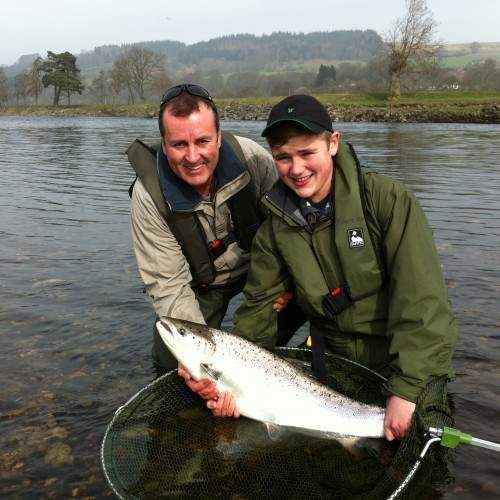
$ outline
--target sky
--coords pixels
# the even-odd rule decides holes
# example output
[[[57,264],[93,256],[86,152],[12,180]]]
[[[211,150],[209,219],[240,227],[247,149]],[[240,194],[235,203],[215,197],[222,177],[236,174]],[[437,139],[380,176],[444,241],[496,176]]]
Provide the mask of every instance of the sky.
[[[405,0],[346,0],[342,2],[333,0],[310,4],[302,0],[191,0],[187,1],[161,0],[84,0],[78,3],[67,0],[2,0],[0,8],[0,65],[12,65],[23,55],[39,54],[45,58],[48,50],[57,53],[68,51],[75,55],[103,45],[120,45],[143,41],[170,40],[191,44],[227,35],[248,33],[260,36],[279,31],[300,32],[371,29],[382,35],[396,20],[405,15]],[[427,0],[427,5],[439,25],[435,36],[447,43],[500,42],[500,0]]]

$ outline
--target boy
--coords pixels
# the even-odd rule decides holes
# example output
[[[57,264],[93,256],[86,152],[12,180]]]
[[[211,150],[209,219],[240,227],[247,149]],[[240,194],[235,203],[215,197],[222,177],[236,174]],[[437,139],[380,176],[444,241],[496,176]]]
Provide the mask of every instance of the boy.
[[[401,440],[409,429],[417,398],[428,382],[438,376],[453,377],[451,359],[457,334],[455,321],[431,230],[424,213],[410,189],[401,183],[361,166],[352,147],[340,141],[340,134],[334,130],[327,110],[312,96],[297,95],[287,97],[273,108],[262,135],[268,141],[280,179],[263,200],[271,214],[259,229],[252,245],[250,269],[244,291],[246,300],[236,312],[234,333],[270,348],[276,344],[278,314],[272,309],[273,298],[293,288],[299,306],[309,319],[311,325],[313,360],[320,376],[322,355],[325,350],[349,358],[377,371],[389,379],[385,387],[386,397],[385,438]],[[237,404],[227,394],[217,394],[217,399],[208,403],[216,415],[238,415]]]

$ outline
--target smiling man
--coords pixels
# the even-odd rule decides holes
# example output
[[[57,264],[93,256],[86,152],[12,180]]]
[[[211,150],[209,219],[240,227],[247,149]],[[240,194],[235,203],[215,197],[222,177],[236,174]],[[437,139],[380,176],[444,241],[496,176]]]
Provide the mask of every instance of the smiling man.
[[[161,101],[159,113],[159,127],[161,135],[161,146],[155,150],[136,140],[128,150],[129,159],[138,176],[132,190],[131,223],[134,249],[138,265],[147,293],[151,296],[156,315],[188,320],[219,328],[231,299],[241,292],[245,283],[250,259],[249,249],[254,235],[268,211],[258,202],[277,179],[272,157],[259,145],[253,141],[221,131],[217,109],[208,91],[199,85],[181,84],[166,91]],[[165,346],[155,327],[152,355],[158,375],[177,366],[177,361]],[[289,307],[280,315],[280,344],[284,345],[304,321],[296,307]],[[274,305],[276,311],[281,311],[291,296],[286,293],[275,298]]]

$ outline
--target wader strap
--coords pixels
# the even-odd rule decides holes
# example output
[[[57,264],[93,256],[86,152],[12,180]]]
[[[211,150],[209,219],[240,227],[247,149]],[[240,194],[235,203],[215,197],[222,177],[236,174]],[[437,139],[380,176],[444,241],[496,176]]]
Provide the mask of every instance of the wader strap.
[[[242,148],[240,144],[233,134],[230,133],[223,130],[221,132],[222,137],[227,141],[242,164],[245,165],[247,161],[244,155]]]
[[[322,383],[326,383],[327,379],[325,357],[325,344],[324,335],[323,331],[311,323],[310,326],[310,333],[312,340],[312,368],[315,376],[318,381]]]
[[[157,152],[161,145],[160,143],[154,147],[150,147],[137,138],[129,147],[126,152],[130,163],[136,173],[136,178],[129,188],[129,196],[132,197],[132,192],[136,181],[139,176],[145,188],[151,197],[162,216],[168,218],[168,211],[159,182],[157,168]]]
[[[334,319],[336,315],[342,312],[351,306],[354,302],[349,296],[348,292],[347,287],[340,288],[340,287],[334,290],[330,293],[323,296],[322,303],[322,307],[325,314],[329,319]]]
[[[230,244],[234,243],[236,240],[234,233],[232,232],[225,236],[224,238],[216,240],[209,245],[209,252],[213,260],[215,260],[225,253]]]

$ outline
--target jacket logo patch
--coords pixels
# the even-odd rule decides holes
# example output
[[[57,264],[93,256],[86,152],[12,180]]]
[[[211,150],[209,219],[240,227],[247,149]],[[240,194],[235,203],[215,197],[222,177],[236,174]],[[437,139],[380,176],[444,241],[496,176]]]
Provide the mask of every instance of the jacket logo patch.
[[[364,242],[364,238],[363,231],[360,227],[356,229],[349,229],[348,231],[348,235],[349,247],[352,248],[363,247],[365,243]]]

